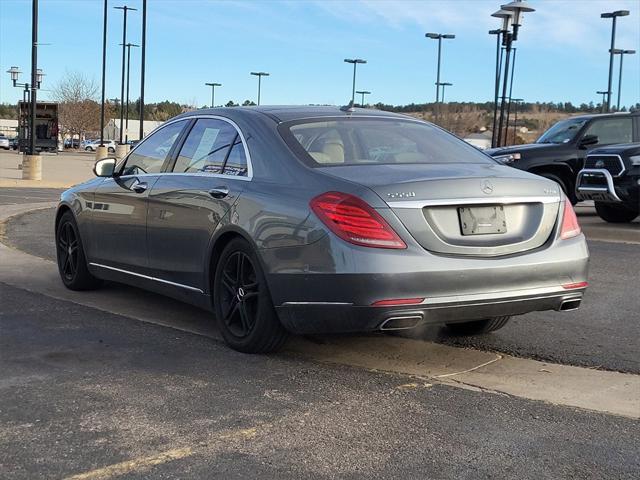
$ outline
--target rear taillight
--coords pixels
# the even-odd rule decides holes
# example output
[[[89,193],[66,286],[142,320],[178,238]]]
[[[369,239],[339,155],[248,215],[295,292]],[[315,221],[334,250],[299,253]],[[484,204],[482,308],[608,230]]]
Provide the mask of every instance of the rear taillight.
[[[561,227],[560,236],[561,239],[568,239],[576,236],[581,233],[581,229],[578,222],[575,212],[569,200],[565,199],[564,203],[564,207]]]
[[[353,244],[370,247],[397,249],[406,249],[406,244],[388,224],[381,215],[365,202],[356,196],[339,192],[328,192],[313,198],[310,202],[310,207],[323,223],[334,233],[342,239]]]

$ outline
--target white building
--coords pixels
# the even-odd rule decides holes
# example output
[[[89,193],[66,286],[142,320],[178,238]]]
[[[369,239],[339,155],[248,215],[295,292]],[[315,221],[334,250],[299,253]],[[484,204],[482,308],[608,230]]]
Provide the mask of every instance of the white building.
[[[119,140],[120,132],[120,118],[115,119],[111,119],[104,128],[104,138],[108,140]],[[127,126],[126,119],[124,123],[124,127],[128,127],[125,132],[123,128],[123,141],[126,137],[129,140],[139,140],[139,132],[140,124],[139,120],[132,120],[130,119]],[[143,135],[145,137],[163,123],[159,121],[143,121]]]
[[[17,136],[18,132],[18,119],[0,119],[0,135],[3,135],[9,138],[13,138]]]

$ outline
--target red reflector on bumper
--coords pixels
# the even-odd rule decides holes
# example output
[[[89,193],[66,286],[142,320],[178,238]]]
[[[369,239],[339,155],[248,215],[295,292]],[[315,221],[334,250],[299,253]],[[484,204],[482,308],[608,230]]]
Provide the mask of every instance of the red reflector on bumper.
[[[562,285],[563,288],[568,290],[573,289],[587,288],[589,286],[588,282],[584,281],[586,282],[582,282],[567,284]]]
[[[394,299],[380,300],[371,304],[376,307],[383,306],[391,306],[410,305],[421,304],[424,300],[424,298],[410,298],[406,299]]]

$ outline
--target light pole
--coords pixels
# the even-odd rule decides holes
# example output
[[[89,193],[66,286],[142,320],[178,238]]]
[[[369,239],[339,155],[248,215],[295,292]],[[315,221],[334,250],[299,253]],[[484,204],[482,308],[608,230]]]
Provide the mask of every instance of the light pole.
[[[23,153],[31,155],[35,155],[35,136],[34,132],[35,116],[33,113],[33,107],[32,100],[35,94],[35,90],[40,89],[44,74],[41,69],[35,69],[35,85],[28,83],[18,83],[21,72],[18,66],[13,66],[7,71],[10,75],[13,87],[23,88],[23,104],[29,104],[30,113],[29,116],[29,124],[23,123],[21,118],[20,120],[20,124],[23,133],[26,129],[29,133],[26,144],[24,148]]]
[[[211,88],[211,108],[214,108],[215,104],[215,87],[220,87],[223,85],[219,83],[205,83],[206,86],[210,86]]]
[[[440,78],[441,56],[441,49],[442,39],[454,39],[456,35],[450,34],[426,33],[425,36],[427,38],[438,40],[437,70],[436,83],[436,97],[435,101],[436,111],[436,121],[439,116],[439,102],[440,94],[439,96]]]
[[[606,91],[598,91],[595,93],[602,95],[601,112],[602,113],[606,112],[605,111],[605,96],[609,93]]]
[[[136,11],[137,9],[131,7],[126,6],[119,7],[114,7],[114,9],[123,10],[123,30],[122,51],[122,64],[121,87],[121,93],[120,126],[119,143],[123,145],[123,134],[124,112],[122,107],[123,101],[125,94],[125,70],[126,50],[127,16],[127,11]]]
[[[129,99],[130,77],[130,53],[131,47],[140,47],[136,44],[128,43],[126,44],[127,52],[127,63],[126,86],[126,97],[125,112],[126,110],[125,116],[126,120],[125,121],[125,143],[128,143],[128,131],[129,109]]]
[[[504,30],[498,29],[488,31],[489,35],[496,35],[496,58],[495,75],[493,120],[492,135],[492,147],[495,147],[496,130],[497,122],[498,101],[500,78],[500,69],[502,61],[501,36]],[[508,18],[510,18],[509,14]]]
[[[352,89],[351,106],[353,107],[355,103],[355,96],[356,74],[356,70],[357,64],[366,64],[367,62],[368,61],[361,59],[357,58],[355,59],[344,59],[345,64],[346,63],[353,64],[353,76]]]
[[[142,140],[144,136],[144,109],[145,77],[146,55],[146,29],[147,7],[147,0],[143,0],[142,5],[142,28],[141,51],[141,78],[140,99],[139,106],[140,110],[139,115],[140,120],[139,127],[139,140]]]
[[[608,78],[607,99],[606,108],[606,112],[610,111],[611,100],[613,67],[614,59],[615,42],[616,24],[617,17],[628,16],[630,12],[627,10],[617,10],[619,11],[607,12],[601,14],[601,18],[612,18],[612,28],[610,52],[610,56]]]
[[[258,90],[257,101],[257,105],[260,105],[261,93],[261,78],[264,76],[269,76],[270,74],[266,72],[251,72],[251,75],[257,76],[258,78]]]
[[[619,49],[615,49],[613,53],[619,55],[620,55],[619,77],[618,82],[617,105],[616,110],[620,112],[621,84],[622,86],[623,59],[624,55],[631,55],[637,52],[634,50]]]
[[[514,103],[514,121],[513,125],[514,143],[515,144],[517,124],[517,109],[518,103],[523,102],[523,99],[519,98],[513,98],[509,101]]]
[[[107,34],[108,0],[104,0],[103,5],[103,34],[102,57],[101,95],[101,107],[100,130],[100,146],[103,147],[104,145],[105,111],[105,96],[106,74],[106,61],[107,39]],[[73,148],[73,137],[71,140],[71,145]]]
[[[361,106],[363,109],[365,105],[365,95],[368,95],[372,93],[370,91],[366,91],[362,90],[360,91],[356,91],[355,93],[362,95]]]
[[[442,88],[442,93],[441,97],[442,103],[445,103],[445,87],[449,86],[453,86],[453,84],[451,83],[443,82],[439,82],[439,86],[443,87]]]
[[[502,87],[502,91],[499,122],[498,123],[497,146],[502,146],[502,132],[505,121],[505,111],[507,95],[507,89],[510,73],[509,69],[512,46],[512,42],[517,40],[518,33],[522,20],[522,13],[536,11],[523,0],[516,0],[502,6],[500,10],[491,16],[503,19],[503,30],[507,30],[503,35],[503,44],[505,47],[505,62]],[[511,18],[506,18],[506,14],[511,14]],[[511,26],[511,31],[507,31],[509,26]],[[513,77],[513,70],[510,75]],[[507,135],[505,131],[505,140]]]

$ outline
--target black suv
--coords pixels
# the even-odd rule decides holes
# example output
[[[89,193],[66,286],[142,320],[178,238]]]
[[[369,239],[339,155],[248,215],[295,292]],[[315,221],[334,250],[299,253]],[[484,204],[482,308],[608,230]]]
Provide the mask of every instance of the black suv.
[[[575,194],[576,180],[579,172],[583,169],[585,157],[590,150],[607,145],[640,142],[640,110],[632,113],[598,114],[570,117],[555,124],[544,133],[535,143],[491,149],[485,151],[495,159],[514,167],[534,173],[553,180],[560,184],[565,193],[574,204],[579,200]]]
[[[584,169],[579,172],[577,182],[576,193],[578,200],[594,200],[597,214],[605,221],[614,223],[631,222],[640,214],[640,143],[604,147],[592,150],[586,157]]]

